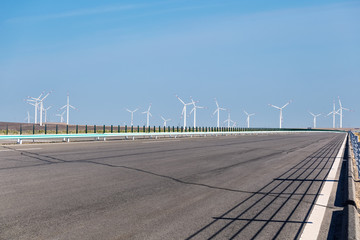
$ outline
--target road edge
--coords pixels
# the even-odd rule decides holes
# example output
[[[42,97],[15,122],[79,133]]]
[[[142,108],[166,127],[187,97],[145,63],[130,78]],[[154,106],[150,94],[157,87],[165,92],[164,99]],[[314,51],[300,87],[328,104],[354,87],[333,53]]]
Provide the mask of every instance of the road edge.
[[[344,155],[347,141],[348,137],[347,133],[337,155],[336,156],[333,164],[324,183],[315,203],[307,220],[308,223],[304,226],[300,239],[308,240],[317,239],[319,235],[321,228],[322,223],[325,215],[326,207],[328,204],[334,183],[334,180],[336,180],[336,174],[338,171],[340,164],[344,159]]]

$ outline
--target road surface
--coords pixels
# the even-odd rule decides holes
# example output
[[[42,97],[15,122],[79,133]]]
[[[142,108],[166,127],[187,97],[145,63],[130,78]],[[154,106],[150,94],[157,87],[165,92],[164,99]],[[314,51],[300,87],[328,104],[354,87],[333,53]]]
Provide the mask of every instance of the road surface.
[[[300,133],[291,134],[188,138],[175,139],[119,140],[114,141],[0,146],[0,239],[266,239],[293,239],[299,238],[324,180],[344,139],[345,134],[337,133]]]

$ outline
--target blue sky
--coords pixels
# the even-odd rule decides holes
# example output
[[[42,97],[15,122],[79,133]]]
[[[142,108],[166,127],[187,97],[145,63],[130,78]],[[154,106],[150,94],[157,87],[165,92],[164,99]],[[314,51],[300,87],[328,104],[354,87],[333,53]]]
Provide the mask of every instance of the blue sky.
[[[141,113],[152,103],[151,125],[162,125],[160,115],[173,119],[168,124],[176,125],[183,123],[180,118],[182,107],[175,94],[188,101],[191,96],[207,109],[198,110],[198,124],[204,126],[214,126],[216,122],[214,97],[218,99],[221,106],[230,110],[232,118],[241,126],[245,126],[244,110],[256,113],[250,122],[253,127],[278,127],[278,111],[268,106],[269,102],[280,107],[289,100],[294,100],[284,111],[284,127],[307,127],[312,125],[312,118],[308,111],[326,114],[332,110],[332,101],[340,96],[344,107],[352,108],[353,112],[344,112],[344,127],[356,127],[360,125],[359,93],[360,89],[360,1],[318,0],[306,1],[231,0],[225,1],[216,0],[198,1],[194,0],[154,1],[29,1],[0,1],[0,79],[2,92],[0,96],[0,121],[24,121],[27,110],[33,115],[33,107],[23,102],[27,96],[37,96],[43,91],[53,90],[44,105],[54,107],[48,112],[50,121],[58,121],[57,110],[66,103],[66,93],[70,94],[71,104],[77,107],[78,111],[71,111],[70,122],[74,124],[130,124],[130,115],[124,108],[141,108],[134,116],[135,125],[144,125],[147,117]],[[318,117],[318,127],[330,127],[333,123],[331,117]],[[226,119],[226,113],[222,111],[221,122]],[[192,124],[192,115],[187,122]]]

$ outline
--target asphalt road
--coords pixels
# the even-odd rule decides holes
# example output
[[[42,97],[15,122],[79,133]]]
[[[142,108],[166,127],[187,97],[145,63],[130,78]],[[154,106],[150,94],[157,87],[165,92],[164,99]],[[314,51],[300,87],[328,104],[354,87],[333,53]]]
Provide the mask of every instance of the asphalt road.
[[[0,146],[0,239],[253,239],[293,239],[299,237],[321,186],[346,135],[337,133],[300,133],[302,134],[215,137],[178,139],[140,140],[51,144],[18,145]]]

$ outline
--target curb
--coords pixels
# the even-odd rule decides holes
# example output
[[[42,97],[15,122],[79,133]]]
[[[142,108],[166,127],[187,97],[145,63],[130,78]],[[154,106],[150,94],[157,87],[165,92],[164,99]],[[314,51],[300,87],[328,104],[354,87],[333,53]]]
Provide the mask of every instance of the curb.
[[[354,181],[353,174],[354,174],[353,170],[353,166],[350,147],[351,143],[350,139],[348,137],[348,153],[346,157],[347,157],[347,183],[346,181],[347,187],[347,192],[345,204],[344,209],[344,214],[346,218],[346,239],[356,240],[360,240],[360,227],[358,210],[357,209],[355,200],[356,198]]]

